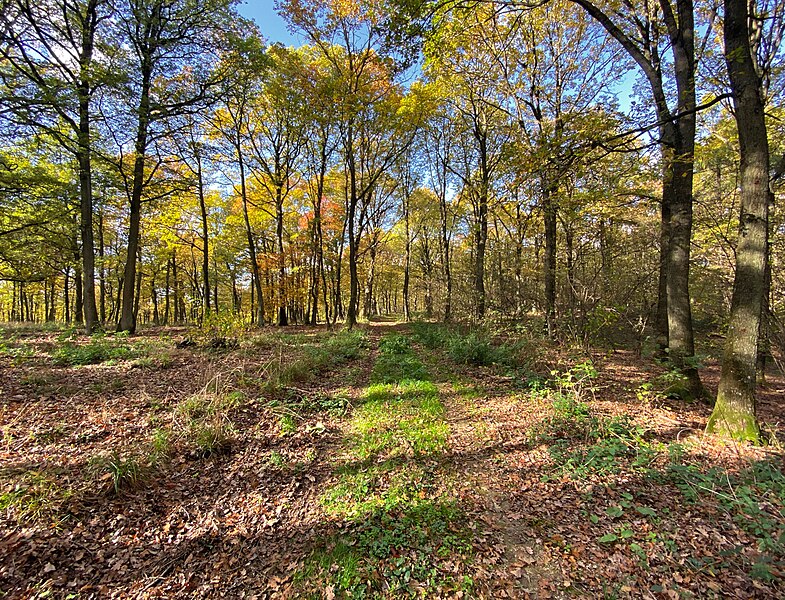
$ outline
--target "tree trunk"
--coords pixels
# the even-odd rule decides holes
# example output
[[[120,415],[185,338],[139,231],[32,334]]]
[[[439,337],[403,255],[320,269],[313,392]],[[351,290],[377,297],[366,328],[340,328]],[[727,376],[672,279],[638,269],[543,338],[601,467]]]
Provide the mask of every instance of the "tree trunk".
[[[721,376],[716,403],[707,426],[708,431],[726,435],[734,439],[759,442],[760,433],[756,418],[755,387],[759,329],[765,288],[767,249],[768,207],[770,198],[769,177],[769,152],[761,81],[756,71],[754,57],[750,45],[748,4],[743,0],[725,0],[725,20],[724,24],[725,56],[734,98],[735,112],[740,144],[740,172],[741,206],[739,237],[736,252],[737,262],[731,306],[730,322],[724,350]]]
[[[74,313],[74,319],[76,323],[80,325],[84,323],[83,312],[84,303],[83,300],[83,292],[81,268],[81,263],[77,262],[77,266],[75,267],[74,282],[74,294],[75,298]]]
[[[264,303],[263,294],[256,251],[256,246],[253,233],[250,222],[248,208],[247,190],[245,172],[245,166],[242,153],[242,148],[238,138],[235,142],[235,149],[237,154],[240,173],[241,195],[243,214],[250,259],[253,283],[256,293],[256,309],[255,324],[260,327],[264,324]]]
[[[403,297],[404,319],[408,323],[411,319],[411,315],[409,297],[410,275],[411,263],[411,239],[410,230],[409,207],[409,197],[407,193],[403,198],[403,211],[405,231],[405,257],[403,287]]]
[[[147,148],[151,106],[150,93],[152,74],[152,57],[148,53],[142,56],[142,65],[141,72],[142,76],[140,100],[138,110],[138,117],[130,208],[129,229],[127,247],[127,258],[124,271],[121,315],[117,330],[134,333],[136,328],[135,304],[135,284],[140,233],[141,207],[145,178],[145,157]]]
[[[106,321],[106,271],[104,259],[105,254],[104,245],[104,221],[103,212],[101,209],[99,212],[98,233],[99,237],[98,242],[98,250],[100,265],[99,273],[100,289],[100,319],[102,326]]]
[[[359,287],[357,263],[357,245],[358,241],[355,237],[355,220],[358,201],[357,191],[356,168],[353,151],[353,130],[351,122],[348,128],[346,147],[347,158],[346,162],[349,175],[349,204],[346,217],[348,234],[349,250],[350,296],[346,317],[347,328],[351,330],[357,324],[357,313],[359,298]]]
[[[670,200],[672,196],[672,178],[673,174],[671,164],[672,149],[662,147],[664,167],[663,178],[663,189],[660,210],[660,237],[658,283],[657,309],[655,327],[658,354],[661,359],[666,359],[669,343],[668,320],[667,283],[668,262],[670,238],[670,225],[671,213]]]
[[[202,272],[204,303],[204,312],[203,317],[209,316],[211,308],[210,303],[210,295],[211,291],[209,273],[210,268],[209,261],[209,233],[207,209],[204,192],[204,186],[201,159],[198,149],[196,151],[197,182],[198,190],[198,198],[200,207],[203,248]]]
[[[554,339],[556,335],[556,260],[557,228],[557,213],[555,193],[551,183],[545,185],[543,202],[545,239],[544,278],[545,300],[545,322],[547,335],[550,339]]]
[[[278,307],[277,326],[288,326],[287,303],[285,257],[283,243],[283,195],[279,186],[276,191],[276,232],[278,263],[278,277],[279,281],[278,298]]]

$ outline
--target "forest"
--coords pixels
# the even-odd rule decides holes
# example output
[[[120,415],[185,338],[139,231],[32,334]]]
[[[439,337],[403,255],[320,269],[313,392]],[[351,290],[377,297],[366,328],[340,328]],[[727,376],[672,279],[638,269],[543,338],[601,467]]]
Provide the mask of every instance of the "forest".
[[[286,47],[233,0],[0,0],[0,598],[771,598],[785,596],[785,364],[785,221],[777,208],[785,190],[785,1],[773,0],[276,0],[275,9],[300,43]]]

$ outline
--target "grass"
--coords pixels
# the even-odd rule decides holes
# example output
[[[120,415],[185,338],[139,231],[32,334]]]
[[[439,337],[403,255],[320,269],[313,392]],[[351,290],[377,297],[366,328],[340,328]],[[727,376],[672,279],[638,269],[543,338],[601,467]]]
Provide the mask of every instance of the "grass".
[[[352,424],[352,442],[354,455],[362,460],[382,456],[410,455],[419,456],[435,453],[445,446],[448,429],[442,418],[444,409],[438,397],[438,390],[434,384],[420,380],[405,380],[398,384],[376,384],[369,387],[366,393],[364,403],[356,409]]]
[[[179,403],[174,409],[173,426],[178,433],[175,439],[199,457],[207,457],[228,452],[231,448],[237,432],[230,416],[231,411],[241,406],[245,400],[245,395],[239,391],[229,391],[217,378],[213,378],[200,392],[189,397]]]
[[[352,523],[351,534],[334,536],[309,556],[295,578],[302,596],[319,597],[320,591],[329,586],[340,597],[357,598],[466,593],[472,592],[472,580],[457,573],[463,572],[458,566],[470,560],[473,552],[466,516],[457,504],[439,495],[436,485],[436,472],[427,459],[444,449],[449,434],[437,387],[430,381],[426,368],[415,354],[408,339],[397,333],[382,338],[371,378],[361,403],[354,408],[345,444],[347,462],[336,471],[337,481],[320,499],[325,513]]]
[[[127,360],[137,358],[144,355],[147,351],[144,345],[139,343],[130,343],[127,336],[122,334],[109,335],[101,334],[94,334],[87,343],[79,343],[70,339],[61,340],[51,353],[55,364],[62,366],[78,366],[101,363],[109,361]]]
[[[328,546],[312,554],[295,577],[295,582],[301,586],[300,593],[307,597],[321,597],[321,591],[330,586],[339,597],[356,598],[406,597],[437,595],[471,594],[473,583],[470,577],[461,575],[463,565],[472,558],[471,532],[466,526],[466,516],[454,502],[423,500],[395,510],[380,510],[370,515],[348,536],[340,536],[331,540]]]
[[[521,344],[496,343],[488,331],[481,329],[466,332],[456,327],[436,323],[416,322],[411,325],[415,340],[424,346],[431,349],[442,349],[455,363],[477,366],[488,366],[497,365],[508,368],[518,368],[526,366],[527,362]]]
[[[72,492],[67,488],[62,488],[52,476],[40,471],[30,470],[15,478],[15,482],[11,488],[5,490],[0,496],[0,510],[13,514],[19,522],[34,521],[48,519],[59,521],[58,515],[63,504],[72,496]]]
[[[317,339],[315,344],[312,339],[301,336],[304,342],[297,344],[295,335],[280,339],[280,356],[278,361],[273,361],[268,368],[268,376],[265,388],[270,392],[278,391],[294,383],[310,381],[321,373],[358,357],[367,345],[367,340],[363,332],[353,331],[344,331],[331,335],[325,339]],[[297,357],[293,359],[288,353],[284,362],[284,345],[290,348],[294,346],[300,348]]]

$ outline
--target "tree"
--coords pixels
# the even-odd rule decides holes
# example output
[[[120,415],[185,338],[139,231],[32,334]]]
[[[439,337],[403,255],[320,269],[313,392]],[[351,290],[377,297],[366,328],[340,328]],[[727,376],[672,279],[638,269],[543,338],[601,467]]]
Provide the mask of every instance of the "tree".
[[[381,4],[376,0],[318,0],[307,4],[300,0],[286,0],[281,4],[292,24],[306,34],[328,63],[342,92],[340,100],[335,108],[347,176],[347,193],[346,230],[348,237],[350,284],[350,296],[346,317],[347,328],[356,326],[359,301],[358,252],[360,233],[357,222],[360,205],[369,203],[379,179],[413,140],[412,114],[403,119],[398,113],[404,97],[401,88],[394,83],[399,71],[394,61],[380,55],[377,50],[383,41],[379,26]]]
[[[123,283],[122,309],[117,330],[133,332],[137,326],[134,313],[136,265],[139,248],[141,211],[145,187],[149,174],[146,168],[148,148],[161,134],[155,126],[178,114],[202,108],[213,99],[215,90],[225,74],[212,68],[217,60],[216,45],[220,38],[219,32],[227,30],[232,17],[231,0],[217,0],[196,4],[188,0],[130,0],[120,16],[125,40],[133,53],[134,72],[129,78],[132,99],[137,103],[132,113],[136,115],[133,170],[128,177],[130,219],[128,233],[128,248]]]
[[[276,235],[278,271],[278,301],[277,326],[288,326],[286,284],[286,267],[284,249],[284,205],[297,180],[295,172],[299,156],[305,143],[303,124],[304,108],[302,98],[296,86],[302,66],[299,55],[279,46],[274,46],[268,49],[267,55],[271,63],[265,74],[263,87],[252,106],[252,132],[249,138],[256,166],[260,174],[256,179],[273,203],[273,214],[276,225]]]
[[[105,81],[106,74],[94,58],[96,46],[105,54],[109,47],[98,42],[99,30],[110,15],[109,0],[47,0],[43,2],[31,2],[27,0],[12,0],[3,5],[0,33],[0,55],[10,68],[1,72],[6,89],[6,100],[16,123],[45,132],[76,157],[79,183],[82,291],[84,322],[88,332],[92,332],[100,326],[95,295],[95,253],[93,236],[92,141],[93,119],[91,105],[96,92]]]
[[[760,434],[755,412],[756,367],[761,319],[766,289],[766,269],[768,246],[768,208],[772,196],[769,183],[769,149],[764,109],[765,105],[762,75],[759,71],[754,51],[750,42],[752,21],[748,3],[743,0],[725,0],[724,38],[726,63],[732,92],[739,139],[741,204],[738,241],[736,249],[736,266],[729,325],[723,356],[722,371],[715,406],[707,426],[708,431],[724,434],[739,440],[758,442]]]
[[[235,75],[226,80],[222,96],[222,105],[214,115],[213,126],[219,137],[229,145],[236,161],[245,232],[252,276],[252,285],[256,293],[255,322],[259,327],[265,323],[265,311],[261,277],[254,233],[250,222],[248,193],[246,156],[249,151],[251,131],[251,115],[255,99],[259,92],[262,73],[268,67],[263,42],[257,31],[253,32],[245,37],[233,39],[234,46],[223,58],[224,68]]]

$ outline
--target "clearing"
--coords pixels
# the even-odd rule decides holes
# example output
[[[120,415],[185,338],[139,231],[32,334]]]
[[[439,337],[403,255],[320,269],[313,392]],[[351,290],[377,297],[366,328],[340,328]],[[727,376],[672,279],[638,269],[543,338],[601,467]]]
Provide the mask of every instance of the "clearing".
[[[772,374],[762,391],[759,414],[772,439],[766,449],[727,445],[701,435],[710,409],[666,396],[670,373],[629,351],[569,351],[508,335],[502,337],[426,323],[374,324],[350,333],[303,327],[248,332],[235,340],[207,340],[191,329],[151,329],[134,338],[115,336],[78,337],[67,332],[18,327],[3,329],[0,347],[0,598],[379,598],[781,597],[785,595],[785,483],[780,442],[785,380]],[[703,379],[716,386],[717,366],[708,365]]]

